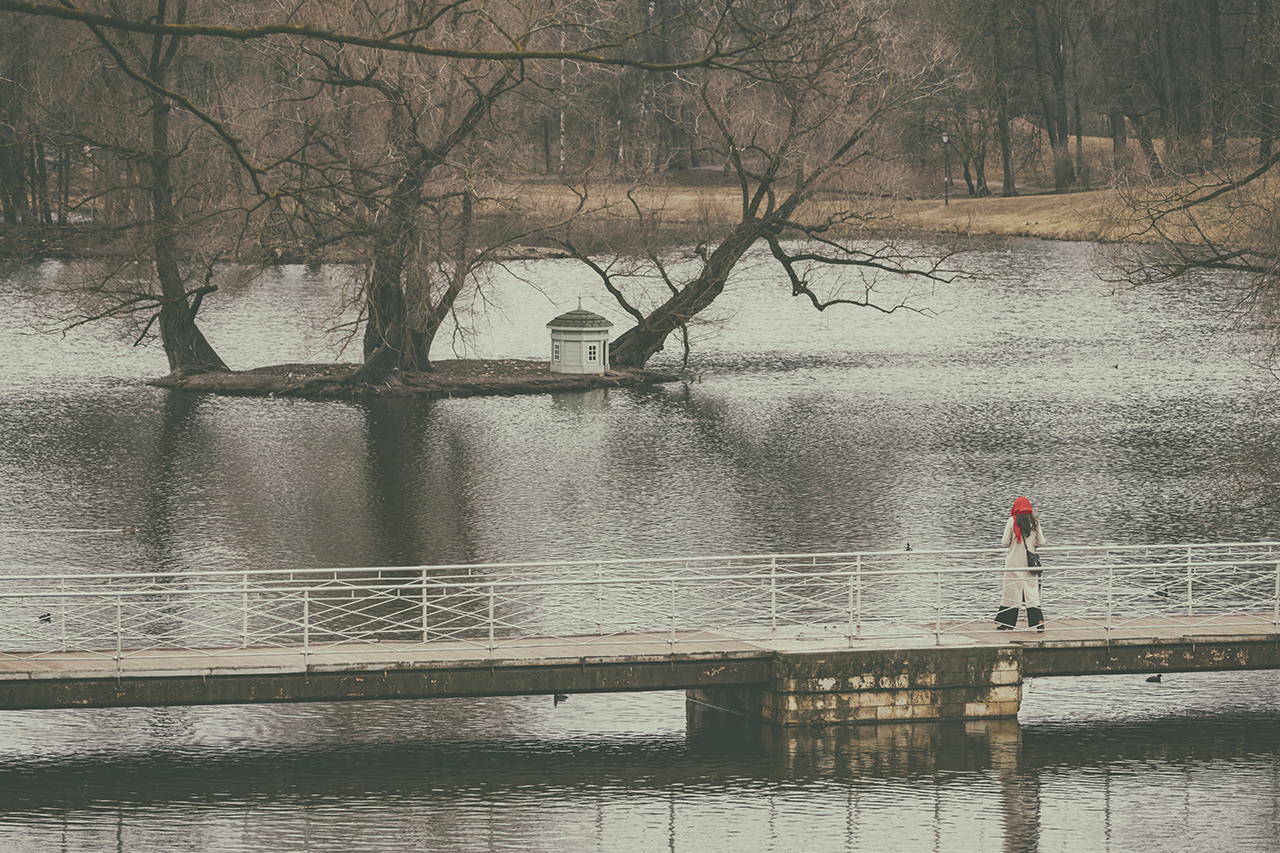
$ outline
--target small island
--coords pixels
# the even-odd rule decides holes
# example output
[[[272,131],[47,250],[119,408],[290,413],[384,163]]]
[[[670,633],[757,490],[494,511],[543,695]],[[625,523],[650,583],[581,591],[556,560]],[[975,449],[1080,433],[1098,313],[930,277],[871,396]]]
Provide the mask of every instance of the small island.
[[[478,396],[504,396],[581,391],[602,388],[631,388],[678,381],[679,375],[639,368],[612,368],[601,374],[552,373],[548,361],[517,359],[455,359],[434,362],[432,372],[393,372],[386,383],[362,383],[350,381],[359,364],[284,364],[230,372],[174,373],[148,383],[155,386],[198,393],[211,393],[234,396],[293,397],[312,399],[355,399],[382,397],[456,398]]]

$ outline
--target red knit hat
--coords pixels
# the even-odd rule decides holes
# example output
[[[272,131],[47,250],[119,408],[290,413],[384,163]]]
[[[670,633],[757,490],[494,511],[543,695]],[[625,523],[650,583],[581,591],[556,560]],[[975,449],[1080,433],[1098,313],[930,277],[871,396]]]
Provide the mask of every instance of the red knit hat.
[[[1011,510],[1011,516],[1015,517],[1021,514],[1028,514],[1033,513],[1033,509],[1028,499],[1024,496],[1016,499]],[[1014,527],[1015,541],[1022,542],[1022,535],[1018,524],[1015,522]]]

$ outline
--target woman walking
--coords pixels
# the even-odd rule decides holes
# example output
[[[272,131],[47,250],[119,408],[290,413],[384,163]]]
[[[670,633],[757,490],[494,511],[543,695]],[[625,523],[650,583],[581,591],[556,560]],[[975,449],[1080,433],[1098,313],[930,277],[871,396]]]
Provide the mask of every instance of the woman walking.
[[[1045,542],[1040,523],[1027,497],[1019,497],[1014,503],[1003,533],[1002,544],[1007,550],[1001,605],[995,618],[999,630],[1011,630],[1016,626],[1020,608],[1025,606],[1028,626],[1043,632],[1044,624],[1040,598],[1040,570],[1028,570],[1029,562],[1038,563],[1038,558],[1030,562],[1027,555],[1033,555]]]

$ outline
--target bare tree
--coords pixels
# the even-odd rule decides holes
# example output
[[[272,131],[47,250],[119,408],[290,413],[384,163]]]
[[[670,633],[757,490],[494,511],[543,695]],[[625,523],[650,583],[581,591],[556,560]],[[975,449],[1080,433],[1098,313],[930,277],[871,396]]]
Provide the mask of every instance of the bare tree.
[[[384,3],[350,7],[300,0],[290,8],[264,10],[254,4],[201,5],[200,0],[105,1],[87,6],[0,0],[0,11],[81,24],[130,87],[127,100],[104,90],[103,105],[148,117],[131,138],[85,139],[123,178],[120,192],[108,194],[116,214],[137,210],[129,187],[147,189],[147,218],[134,229],[132,260],[83,288],[69,323],[120,315],[142,318],[140,337],[158,326],[174,373],[225,369],[194,321],[204,297],[215,290],[212,272],[217,258],[236,254],[239,246],[227,245],[222,253],[200,253],[191,235],[209,235],[216,212],[234,211],[245,234],[283,254],[283,241],[300,238],[311,248],[340,241],[363,252],[368,262],[361,297],[365,362],[353,381],[379,381],[396,369],[429,369],[430,344],[474,276],[501,244],[477,228],[481,207],[501,207],[509,201],[490,191],[500,170],[493,168],[495,107],[526,80],[529,63],[641,69],[653,73],[734,66],[744,47],[715,33],[730,1],[704,17],[712,31],[692,58],[668,62],[669,52],[651,57],[644,47],[660,29],[649,14],[601,14],[616,4],[603,4],[572,14],[545,0]],[[240,103],[197,96],[192,45],[255,45],[240,53],[265,64],[246,75],[274,94]],[[217,183],[206,175],[197,194],[175,183],[175,163],[208,153],[208,139],[224,147],[216,161],[236,166],[223,198],[204,193]],[[155,287],[139,272],[144,253]],[[242,116],[268,114],[257,126]]]
[[[513,2],[480,4],[458,3],[395,5],[349,12],[346,26],[390,39],[395,32],[409,32],[455,54],[447,60],[321,42],[304,47],[300,75],[317,88],[307,105],[311,130],[303,159],[338,201],[328,211],[340,234],[368,259],[359,299],[364,313],[363,365],[349,380],[356,383],[384,382],[395,370],[431,370],[430,349],[447,318],[457,317],[488,264],[520,233],[525,216],[515,192],[501,187],[520,177],[518,147],[506,138],[514,125],[503,106],[528,78],[525,61],[493,57],[511,45],[548,42],[587,67],[597,43],[637,41],[635,19],[594,17],[588,26],[551,3]],[[544,92],[565,79],[554,62],[542,71]],[[632,51],[648,64],[637,44]]]
[[[1189,55],[1210,57],[1202,78],[1192,79],[1194,69],[1168,69],[1168,75],[1156,77],[1166,92],[1177,88],[1170,78],[1181,76],[1184,101],[1189,90],[1207,87],[1211,94],[1179,109],[1190,111],[1169,119],[1165,146],[1179,171],[1154,170],[1147,181],[1136,175],[1122,183],[1115,218],[1128,226],[1122,245],[1111,246],[1107,254],[1116,281],[1134,285],[1168,283],[1203,269],[1227,273],[1237,288],[1239,318],[1262,330],[1276,330],[1276,299],[1280,292],[1280,233],[1276,167],[1280,160],[1266,131],[1273,92],[1272,77],[1280,36],[1268,2],[1234,15],[1231,29],[1224,24],[1225,14],[1202,18],[1210,24],[1196,31],[1197,11],[1219,11],[1217,0],[1203,0],[1198,6],[1171,6],[1160,14],[1173,17],[1166,26],[1178,25]],[[1179,136],[1185,126],[1204,124],[1198,116],[1206,112],[1211,115],[1210,157],[1202,156],[1202,128]],[[1273,339],[1263,362],[1276,367],[1277,339]],[[1228,69],[1227,53],[1237,57]]]
[[[477,137],[495,104],[522,82],[520,63],[455,59],[439,61],[322,44],[306,47],[300,74],[317,88],[307,105],[312,131],[301,156],[338,202],[327,211],[344,236],[368,258],[361,299],[365,314],[364,363],[352,381],[382,381],[393,369],[430,370],[429,352],[436,333],[454,308],[470,276],[493,247],[475,250]],[[462,50],[482,51],[503,37],[501,23],[483,14],[463,14],[456,5],[388,6],[356,26],[383,34],[410,29]]]
[[[191,117],[211,108],[221,90],[210,77],[218,60],[211,53],[196,51],[189,37],[163,34],[142,35],[90,26],[62,32],[64,50],[44,58],[42,87],[46,128],[67,143],[91,152],[99,169],[85,189],[84,210],[98,209],[112,221],[97,220],[98,258],[75,267],[76,281],[64,283],[65,327],[108,317],[124,317],[134,322],[139,341],[158,330],[173,375],[228,369],[195,321],[205,296],[217,289],[212,282],[214,265],[229,249],[215,247],[219,239],[234,243],[234,220],[244,216],[240,198],[226,191],[223,149],[200,130],[207,125]],[[191,8],[187,0],[155,0],[130,6],[117,2],[114,9],[161,23],[183,24]],[[60,66],[63,61],[84,75],[74,81]],[[184,82],[187,95],[177,95],[174,86]],[[96,58],[99,64],[86,66],[85,57]]]
[[[642,252],[644,270],[612,260],[627,252],[590,252],[582,236],[569,231],[557,237],[566,250],[589,265],[635,324],[621,334],[611,348],[612,363],[642,368],[674,332],[682,332],[723,293],[739,263],[757,246],[765,248],[793,296],[803,298],[819,311],[843,304],[891,312],[908,306],[906,299],[894,298],[884,305],[876,300],[877,275],[892,274],[931,280],[946,277],[945,258],[922,258],[888,233],[881,198],[893,193],[892,153],[899,146],[893,119],[900,108],[926,93],[932,79],[929,71],[902,62],[907,46],[896,42],[889,5],[875,2],[837,3],[806,0],[769,0],[730,15],[743,41],[757,45],[740,64],[741,77],[687,72],[679,78],[691,121],[688,129],[705,158],[726,170],[737,197],[737,222],[721,232],[709,231],[689,265],[670,262],[654,244]],[[641,193],[633,191],[626,200],[639,230],[661,217],[661,205],[646,204]],[[855,274],[856,285],[845,279],[831,290],[817,284],[814,269],[837,267]],[[635,286],[642,279],[659,284],[656,291]]]

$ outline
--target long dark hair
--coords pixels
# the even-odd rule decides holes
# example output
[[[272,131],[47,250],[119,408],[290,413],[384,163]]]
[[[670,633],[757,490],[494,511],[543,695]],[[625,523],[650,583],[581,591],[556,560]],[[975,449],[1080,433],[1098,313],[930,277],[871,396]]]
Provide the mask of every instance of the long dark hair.
[[[1026,541],[1027,537],[1031,534],[1033,530],[1038,529],[1038,522],[1033,513],[1024,512],[1014,516],[1015,523],[1019,530],[1021,540]]]

